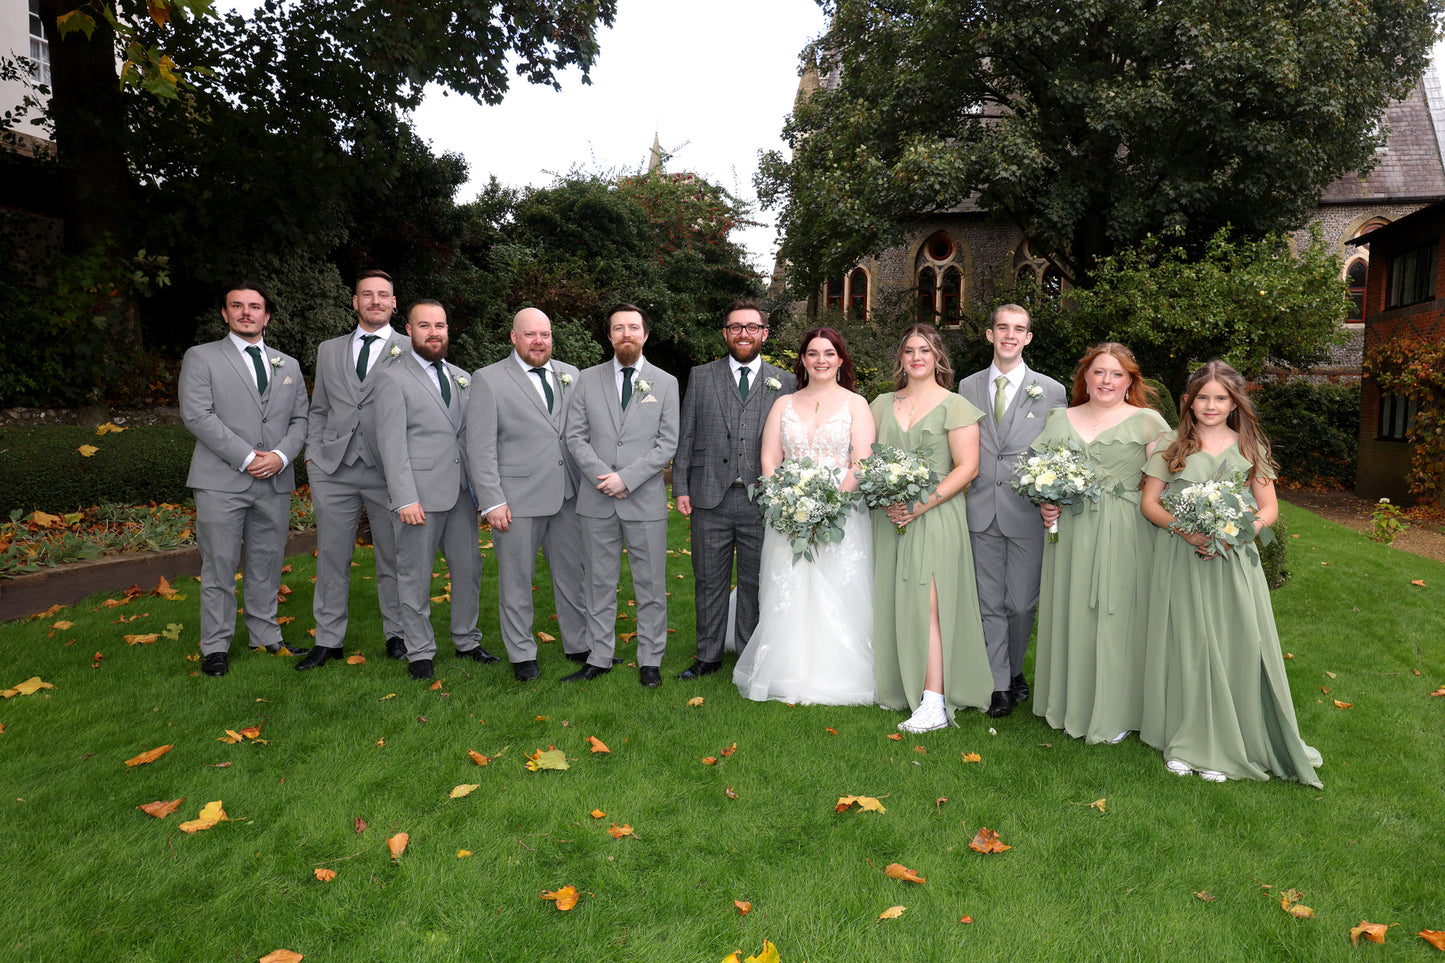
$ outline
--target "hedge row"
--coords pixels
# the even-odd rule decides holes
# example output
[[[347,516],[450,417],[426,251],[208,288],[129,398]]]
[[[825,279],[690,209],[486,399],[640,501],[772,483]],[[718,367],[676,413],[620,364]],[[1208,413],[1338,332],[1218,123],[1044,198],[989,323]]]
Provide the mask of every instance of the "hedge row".
[[[1264,382],[1253,390],[1252,395],[1264,431],[1271,441],[1281,477],[1311,487],[1353,489],[1357,465],[1361,391],[1358,383],[1347,385],[1296,380]]]

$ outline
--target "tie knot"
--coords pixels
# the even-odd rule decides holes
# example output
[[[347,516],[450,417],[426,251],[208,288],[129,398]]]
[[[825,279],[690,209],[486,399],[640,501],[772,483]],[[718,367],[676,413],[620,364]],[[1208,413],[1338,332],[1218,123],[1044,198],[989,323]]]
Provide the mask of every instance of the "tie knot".
[[[1007,376],[1003,375],[1000,375],[993,380],[997,388],[1002,388],[1007,384],[1008,380]]]
[[[245,351],[250,354],[254,358],[260,358],[260,346],[252,345],[245,348]]]
[[[534,367],[529,369],[531,373],[536,374],[540,376],[545,376],[547,372],[547,369],[540,367]]]
[[[621,370],[625,377],[630,378],[635,371],[635,368],[628,366],[624,366]]]
[[[379,339],[380,335],[363,335],[361,339],[364,345],[368,346],[375,340]]]

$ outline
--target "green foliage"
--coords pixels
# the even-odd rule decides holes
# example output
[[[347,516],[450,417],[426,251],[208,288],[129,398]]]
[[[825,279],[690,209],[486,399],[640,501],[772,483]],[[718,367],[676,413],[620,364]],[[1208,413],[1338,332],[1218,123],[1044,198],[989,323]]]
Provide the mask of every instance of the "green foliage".
[[[1178,428],[1180,413],[1178,404],[1174,399],[1174,395],[1166,385],[1156,379],[1145,377],[1144,381],[1146,385],[1154,389],[1155,394],[1153,407],[1163,416],[1171,429]]]
[[[261,251],[253,254],[249,263],[238,270],[234,279],[247,279],[266,286],[277,307],[265,331],[265,343],[294,356],[308,372],[313,365],[318,343],[356,327],[355,315],[350,306],[353,289],[343,282],[335,265],[299,252],[289,254]],[[227,334],[220,312],[221,293],[218,288],[210,305],[196,320],[196,344],[211,341]]]
[[[1411,469],[1407,477],[1410,492],[1424,500],[1445,501],[1445,343],[1410,336],[1393,338],[1371,347],[1365,354],[1364,375],[1377,380],[1381,392],[1392,392],[1406,397],[1415,403],[1417,410],[1407,430],[1407,438],[1411,445]]]
[[[52,426],[33,428],[0,428],[0,515],[18,509],[26,513],[38,509],[57,514],[103,503],[140,504],[151,502],[181,502],[192,495],[185,483],[195,440],[182,426],[140,426],[98,437],[93,429],[71,426]],[[77,449],[88,444],[100,449],[87,459]]]
[[[1273,526],[1274,538],[1267,543],[1256,536],[1255,546],[1259,553],[1262,570],[1267,584],[1271,591],[1278,589],[1283,586],[1290,576],[1288,564],[1289,527],[1282,513]]]
[[[1268,381],[1257,385],[1251,393],[1263,431],[1270,440],[1281,477],[1311,487],[1334,488],[1353,488],[1357,462],[1360,407],[1360,386],[1356,384],[1321,384],[1302,379]]]
[[[1409,523],[1402,519],[1403,511],[1399,506],[1392,504],[1388,498],[1381,498],[1371,513],[1372,530],[1371,537],[1374,541],[1384,544],[1390,544],[1399,534],[1408,529]]]
[[[764,205],[781,208],[782,252],[810,289],[828,275],[896,242],[917,216],[956,209],[965,198],[1019,226],[1079,286],[1088,287],[1094,258],[1129,248],[1162,229],[1179,228],[1194,252],[1227,223],[1249,236],[1290,229],[1302,223],[1323,188],[1346,171],[1367,169],[1384,134],[1377,123],[1386,105],[1417,83],[1429,60],[1442,0],[1384,0],[1368,4],[1315,0],[1286,4],[1205,0],[1143,5],[1128,0],[1078,0],[1046,5],[1026,0],[988,0],[943,8],[933,0],[832,0],[830,31],[804,54],[805,67],[837,82],[800,102],[783,130],[790,154],[767,153],[756,182]]]

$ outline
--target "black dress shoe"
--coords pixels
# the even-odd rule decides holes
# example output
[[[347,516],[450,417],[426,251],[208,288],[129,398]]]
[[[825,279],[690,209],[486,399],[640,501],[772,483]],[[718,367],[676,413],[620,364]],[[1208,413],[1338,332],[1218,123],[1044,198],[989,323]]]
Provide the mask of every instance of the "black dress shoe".
[[[661,679],[659,667],[653,666],[641,666],[639,669],[639,680],[641,685],[648,688],[657,688],[661,683]]]
[[[607,673],[611,671],[610,667],[600,667],[590,664],[585,664],[581,670],[563,677],[558,681],[564,682],[589,681],[599,676]]]
[[[1008,690],[998,690],[993,693],[991,701],[986,713],[990,717],[997,718],[1009,715],[1013,711],[1014,701]]]
[[[688,680],[698,678],[718,672],[722,666],[721,662],[711,662],[695,659],[687,669],[674,677],[680,680]]]
[[[201,671],[208,676],[219,677],[225,676],[228,672],[228,654],[223,652],[206,655],[202,658]]]
[[[474,648],[456,653],[458,658],[469,659],[481,663],[494,663],[500,661],[498,657],[491,654],[479,645]]]
[[[343,658],[343,649],[338,647],[315,646],[306,657],[296,664],[295,670],[302,671],[322,666],[329,660]]]
[[[590,653],[566,653],[564,657],[570,661],[585,665],[590,657]],[[613,657],[610,662],[614,666],[622,663],[623,659],[619,657]]]
[[[1015,704],[1028,700],[1031,693],[1030,687],[1022,674],[1014,675],[1010,680],[1010,685],[1008,691]]]
[[[540,673],[538,663],[534,660],[513,663],[512,667],[516,681],[523,682],[534,680],[540,677]]]
[[[434,677],[433,661],[430,659],[419,659],[408,664],[408,673],[411,679],[420,680],[430,679]]]
[[[399,637],[388,637],[385,644],[386,653],[389,658],[400,660],[406,658],[406,646],[404,640]]]

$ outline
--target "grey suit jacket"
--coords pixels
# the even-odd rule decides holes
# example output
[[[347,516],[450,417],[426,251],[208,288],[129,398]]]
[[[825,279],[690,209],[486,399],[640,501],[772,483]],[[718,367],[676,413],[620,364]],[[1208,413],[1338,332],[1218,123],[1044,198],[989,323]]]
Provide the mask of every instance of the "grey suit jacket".
[[[754,484],[761,473],[760,456],[762,427],[777,397],[796,391],[796,376],[764,361],[746,402],[741,399],[728,356],[693,368],[682,406],[678,452],[673,465],[673,495],[690,497],[695,508],[715,509],[734,480],[740,477],[745,483]],[[770,379],[778,382],[780,388],[767,387]]]
[[[996,519],[1002,535],[1012,538],[1039,537],[1042,531],[1037,506],[1015,492],[1009,482],[1014,467],[1043,429],[1048,410],[1068,404],[1066,390],[1060,383],[1025,366],[1022,382],[1001,423],[995,425],[992,414],[994,387],[989,381],[987,368],[968,376],[959,387],[959,393],[986,414],[980,421],[980,472],[967,491],[967,514],[970,531],[983,531]],[[1029,397],[1029,389],[1036,383],[1043,393],[1037,398]]]
[[[392,512],[416,502],[428,513],[451,510],[468,485],[465,444],[466,413],[470,380],[465,372],[447,362],[445,366],[452,379],[451,405],[444,405],[437,385],[406,348],[405,353],[379,372],[375,368],[367,380],[377,380],[374,399],[377,445],[388,490],[388,506]]]
[[[564,433],[567,409],[576,393],[579,371],[575,367],[552,360],[554,404],[550,413],[537,385],[537,378],[519,366],[515,354],[475,372],[468,400],[466,439],[468,459],[479,507],[485,509],[505,503],[515,517],[547,517],[559,512],[565,499],[576,497],[579,479],[577,467],[566,447]],[[572,379],[571,386],[559,384],[562,377]]]
[[[364,382],[357,376],[350,345],[355,334],[354,329],[345,335],[322,342],[318,347],[306,445],[307,456],[313,465],[327,474],[334,474],[341,465],[354,462],[358,457],[372,467],[380,464],[373,435],[374,418],[363,419],[363,411],[372,404],[380,370],[397,359],[384,357],[377,361]],[[400,342],[394,335],[386,345],[396,345]]]
[[[268,480],[277,492],[290,493],[295,487],[294,465],[306,440],[308,401],[303,377],[296,359],[267,346],[264,356],[268,379],[266,391],[259,395],[251,362],[226,338],[190,348],[184,356],[178,391],[183,423],[197,440],[187,480],[188,487],[237,493],[249,489],[254,477],[240,469],[252,451],[280,451],[287,458],[287,467]]]
[[[651,390],[634,395],[625,414],[621,409],[611,359],[582,372],[575,385],[575,394],[569,406],[565,434],[567,445],[581,474],[577,508],[578,516],[605,518],[613,515],[629,521],[662,520],[667,518],[667,494],[663,481],[663,471],[676,454],[679,428],[679,402],[677,380],[645,360],[634,378],[651,383]],[[612,498],[596,490],[597,478],[616,471],[628,490],[627,498]]]

